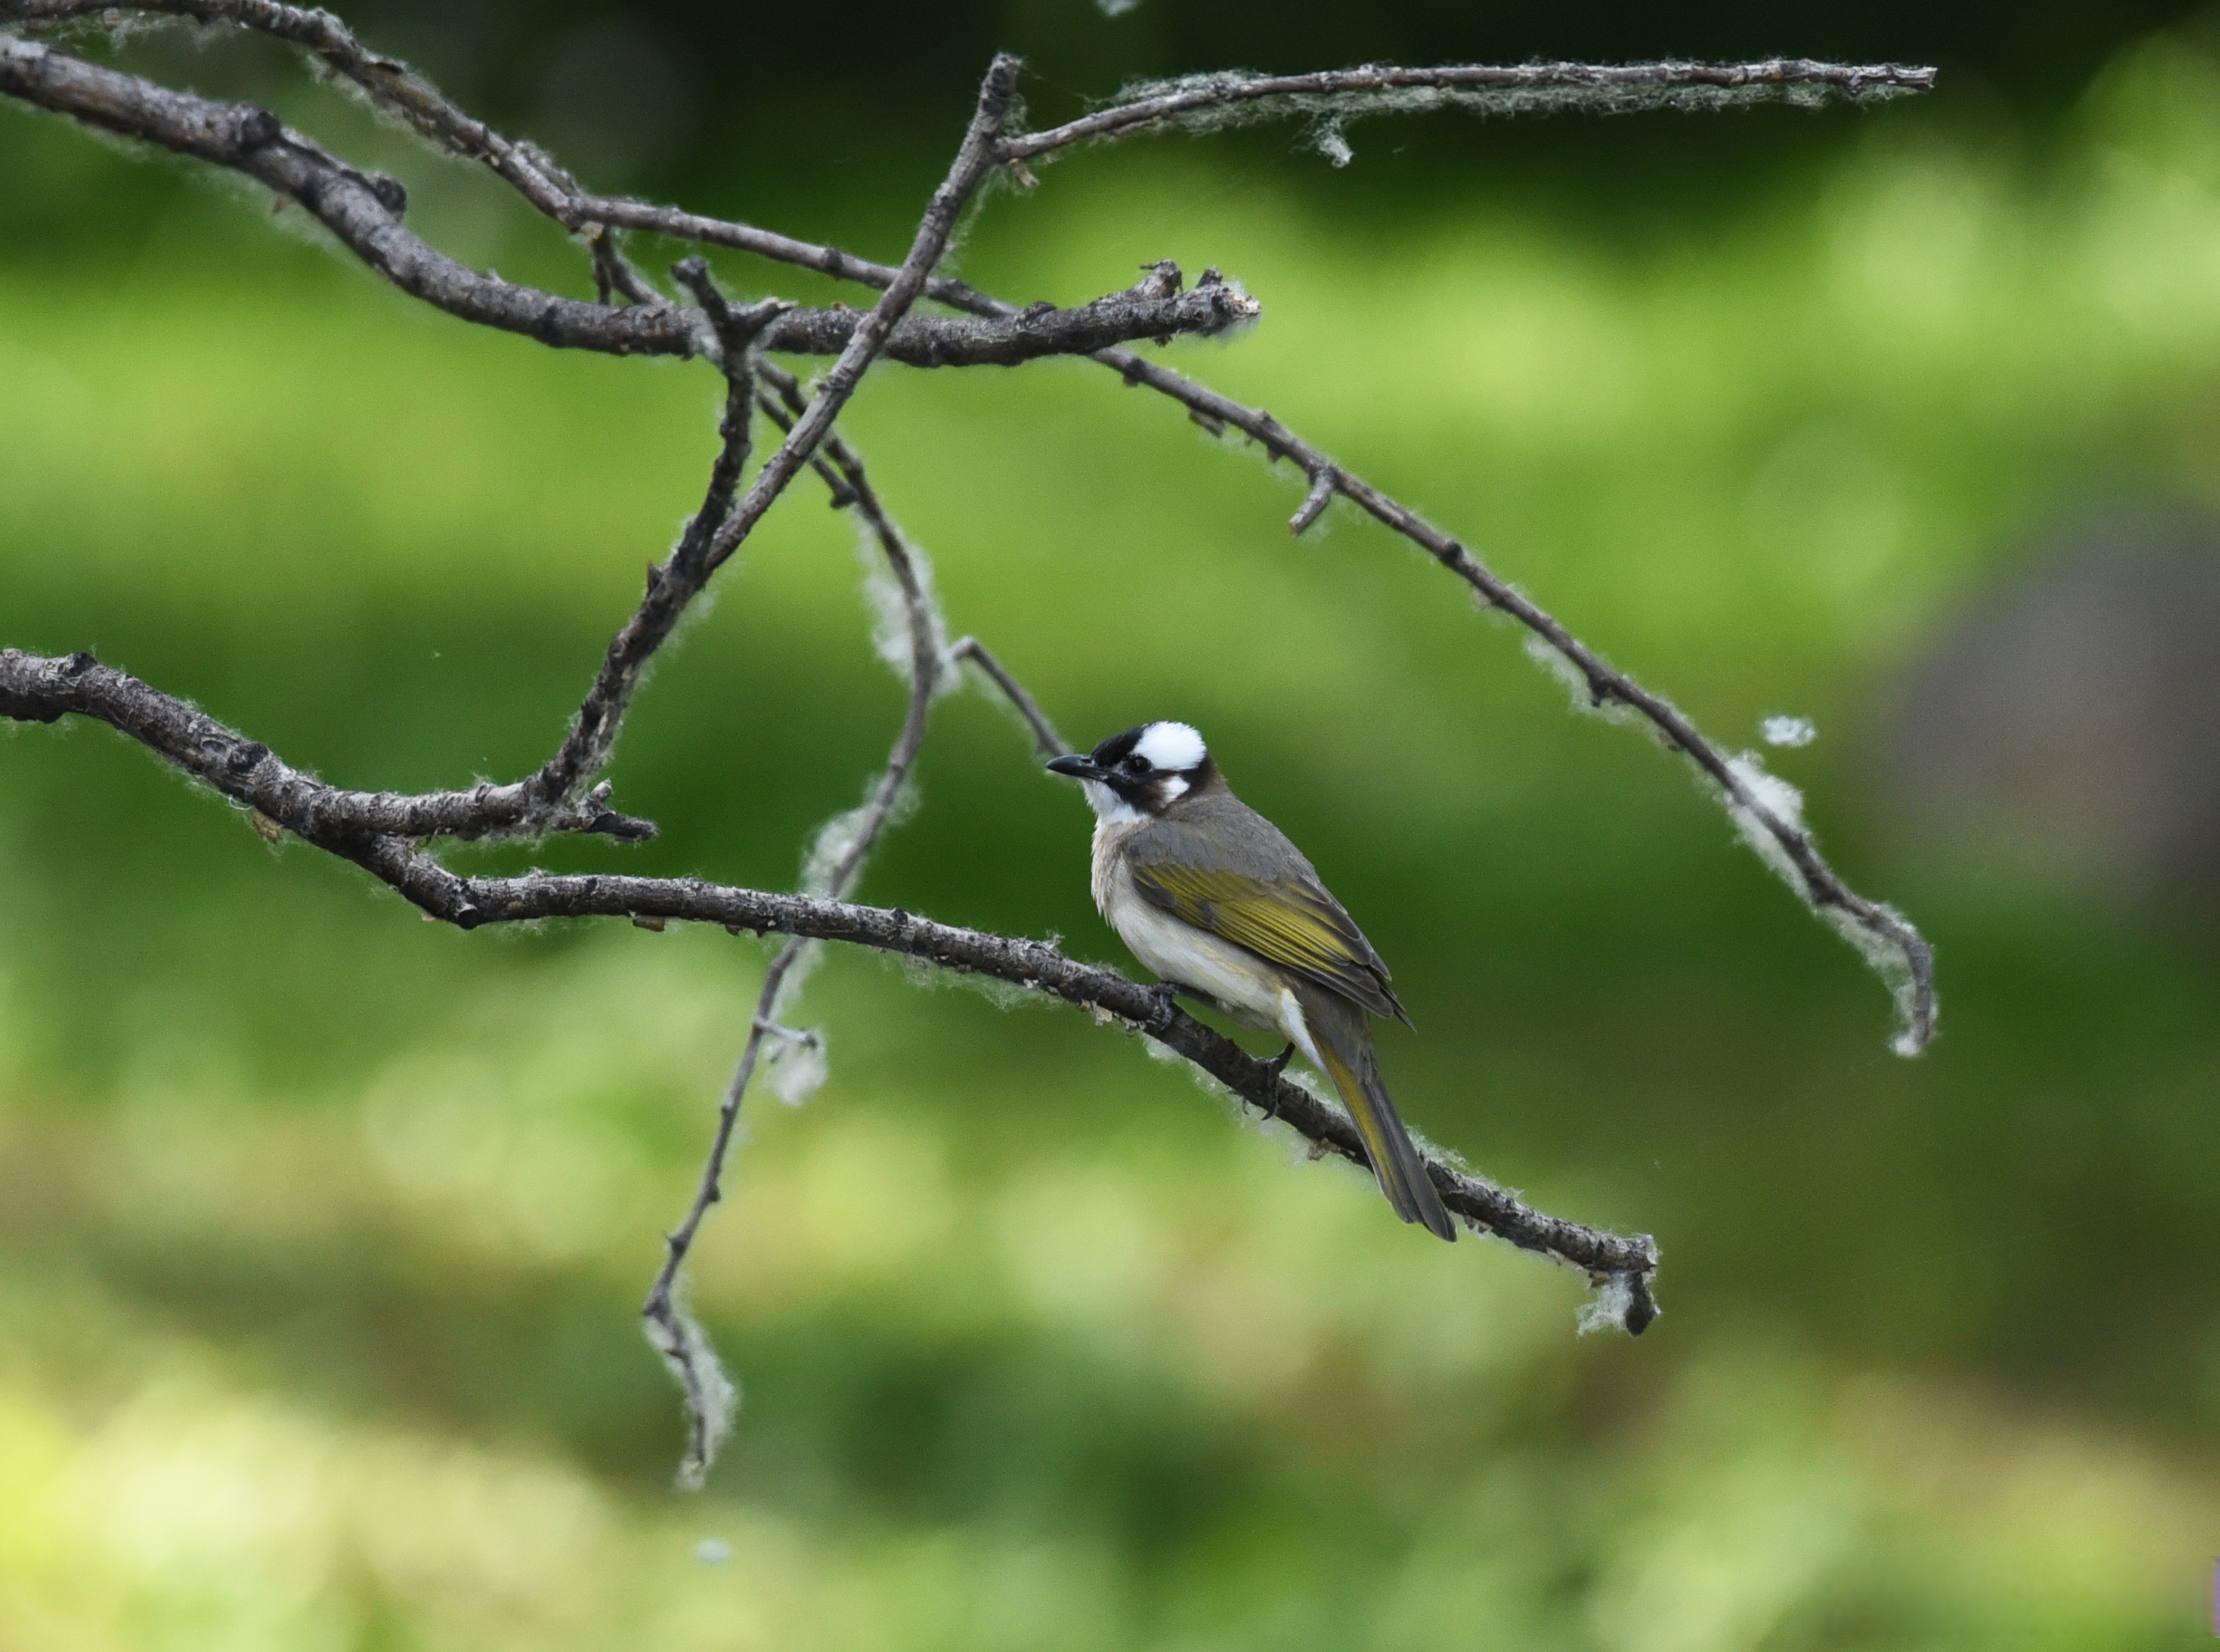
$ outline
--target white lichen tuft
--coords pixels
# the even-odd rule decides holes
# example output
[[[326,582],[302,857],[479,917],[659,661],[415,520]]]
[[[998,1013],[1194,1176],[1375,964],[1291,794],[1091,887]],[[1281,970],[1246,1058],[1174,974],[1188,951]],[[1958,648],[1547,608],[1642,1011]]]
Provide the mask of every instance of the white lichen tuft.
[[[1618,724],[1642,720],[1639,714],[1618,698],[1599,701],[1586,673],[1577,663],[1543,637],[1530,632],[1522,645],[1528,657],[1566,687],[1575,712]]]
[[[809,1100],[826,1082],[829,1075],[829,1061],[823,1033],[814,1029],[801,1033],[783,1027],[766,1035],[767,1045],[765,1082],[776,1096],[789,1107],[799,1107]]]
[[[1910,962],[1902,947],[1865,926],[1844,911],[1831,907],[1818,908],[1818,914],[1857,951],[1891,994],[1898,1027],[1889,1044],[1892,1052],[1907,1059],[1920,1055],[1933,1035],[1933,1020],[1939,1013],[1930,1002],[1930,1025],[1924,1038],[1919,1026],[1919,988]],[[1909,930],[1910,923],[1893,907],[1882,903],[1880,910]]]
[[[1817,728],[1809,718],[1789,715],[1773,715],[1764,718],[1761,724],[1761,734],[1768,745],[1778,747],[1802,747],[1811,745],[1817,738]]]
[[[875,651],[906,686],[913,685],[915,660],[911,604],[900,580],[894,574],[874,529],[868,521],[861,522],[857,552],[864,569],[864,593],[873,618],[872,640]],[[957,664],[950,652],[950,638],[935,587],[933,566],[927,554],[906,536],[901,536],[918,592],[918,605],[935,662],[935,698],[951,691],[958,683]]]
[[[1342,118],[1315,121],[1309,128],[1306,136],[1308,145],[1338,169],[1346,167],[1354,159],[1353,148],[1346,136]]]
[[[1926,1043],[1918,1024],[1919,994],[1911,961],[1901,945],[1840,906],[1818,901],[1772,822],[1808,840],[1801,793],[1793,785],[1766,771],[1756,752],[1743,752],[1726,760],[1729,770],[1757,807],[1752,808],[1729,794],[1723,801],[1741,837],[1822,920],[1848,941],[1889,990],[1897,1017],[1897,1030],[1889,1044],[1893,1054],[1907,1057],[1919,1054]],[[1880,912],[1908,931],[1912,926],[1893,908],[1882,906]]]
[[[800,881],[802,894],[826,898],[840,893],[837,887],[859,869],[865,834],[876,814],[875,799],[831,817],[820,826],[804,856]]]
[[[1625,1273],[1608,1275],[1590,1300],[1579,1310],[1576,1331],[1582,1336],[1611,1329],[1626,1332],[1635,1299],[1633,1278]]]
[[[671,1325],[653,1317],[643,1319],[644,1332],[682,1389],[687,1415],[689,1446],[676,1476],[680,1489],[697,1492],[703,1485],[721,1444],[730,1433],[739,1401],[739,1392],[725,1372],[705,1331],[675,1291],[670,1302]]]
[[[1802,794],[1793,785],[1767,772],[1756,753],[1744,752],[1726,759],[1726,767],[1756,807],[1753,807],[1730,793],[1724,801],[1727,811],[1741,836],[1768,865],[1809,904],[1812,897],[1805,880],[1775,828],[1776,825],[1800,837],[1805,834]]]
[[[1006,1011],[1041,1002],[1041,994],[1026,986],[990,975],[945,966],[927,959],[889,951],[877,954],[883,963],[901,969],[914,989],[929,991],[954,988],[967,990],[986,999],[995,1008]]]

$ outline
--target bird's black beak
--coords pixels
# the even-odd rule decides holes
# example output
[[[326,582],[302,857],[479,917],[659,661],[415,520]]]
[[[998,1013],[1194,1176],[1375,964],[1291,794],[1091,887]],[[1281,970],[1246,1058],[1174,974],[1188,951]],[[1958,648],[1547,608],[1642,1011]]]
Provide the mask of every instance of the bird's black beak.
[[[1101,779],[1102,772],[1087,754],[1071,753],[1049,760],[1046,766],[1050,772],[1080,780]]]

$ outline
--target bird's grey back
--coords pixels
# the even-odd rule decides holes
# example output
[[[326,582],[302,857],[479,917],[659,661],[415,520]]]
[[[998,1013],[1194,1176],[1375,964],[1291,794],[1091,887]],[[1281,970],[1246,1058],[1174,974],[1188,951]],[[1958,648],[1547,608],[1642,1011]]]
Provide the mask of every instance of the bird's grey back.
[[[1125,854],[1138,870],[1154,863],[1225,872],[1261,883],[1290,885],[1303,888],[1319,906],[1332,914],[1360,969],[1377,976],[1378,1013],[1402,1015],[1385,963],[1301,851],[1270,820],[1238,798],[1217,776],[1203,789],[1178,801],[1159,816],[1137,827],[1125,844]],[[1356,994],[1369,1001],[1375,995],[1369,991]]]
[[[1166,862],[1229,872],[1262,882],[1306,882],[1324,889],[1311,863],[1271,821],[1240,800],[1220,782],[1200,793],[1179,800],[1161,815],[1139,827],[1126,844],[1127,854],[1140,862]]]

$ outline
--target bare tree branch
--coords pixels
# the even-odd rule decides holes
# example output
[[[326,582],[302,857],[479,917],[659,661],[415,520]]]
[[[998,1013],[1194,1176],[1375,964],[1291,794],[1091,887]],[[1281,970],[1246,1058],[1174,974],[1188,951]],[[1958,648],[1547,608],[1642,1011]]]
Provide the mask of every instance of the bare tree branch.
[[[153,0],[127,8],[94,0],[0,0],[0,22],[49,23],[136,13],[186,17],[208,25],[228,24],[272,35],[302,47],[436,146],[460,158],[483,164],[511,184],[527,203],[568,230],[580,234],[594,225],[654,233],[683,241],[728,246],[882,290],[895,277],[894,267],[766,230],[633,201],[594,195],[533,145],[508,139],[446,101],[426,78],[403,63],[365,48],[331,13],[263,0]],[[1017,308],[981,308],[981,296],[963,283],[943,277],[929,283],[927,296],[982,315],[1015,315]]]
[[[1004,317],[910,317],[887,347],[889,357],[912,366],[1012,365],[1051,355],[1085,355],[1113,345],[1147,338],[1167,341],[1174,335],[1211,335],[1257,319],[1263,307],[1236,284],[1212,281],[1185,293],[1159,291],[1144,284],[1068,309],[1041,302]],[[764,341],[764,348],[788,353],[832,354],[844,346],[857,319],[851,312],[797,309],[783,319]]]
[[[654,837],[654,824],[610,811],[606,788],[597,788],[580,800],[553,799],[528,814],[527,783],[416,795],[343,791],[290,767],[259,743],[240,740],[184,702],[165,696],[147,698],[97,689],[103,670],[88,653],[51,658],[0,651],[8,668],[0,673],[0,717],[46,722],[72,712],[96,717],[173,759],[184,771],[290,826],[302,837],[323,845],[359,836],[480,838],[514,831],[530,834],[590,832],[633,842]]]
[[[872,360],[883,349],[890,332],[916,299],[945,247],[961,212],[994,165],[994,146],[1009,109],[1019,66],[1017,59],[1005,55],[995,58],[986,76],[975,115],[947,178],[935,192],[919,226],[909,254],[873,309],[859,321],[838,358],[820,381],[814,396],[710,545],[703,570],[705,577],[726,559],[815,451]]]
[[[625,353],[689,354],[693,346],[686,316],[675,309],[648,306],[615,309],[558,296],[477,273],[439,253],[400,225],[406,196],[396,180],[365,175],[327,154],[262,109],[210,102],[77,59],[37,41],[0,37],[0,91],[99,127],[240,171],[303,206],[365,263],[404,291],[465,319],[539,339],[547,344]]]
[[[229,23],[285,40],[312,53],[439,146],[489,165],[539,209],[558,217],[577,187],[568,173],[531,145],[512,141],[453,106],[406,65],[365,48],[339,19],[327,12],[260,0],[183,0],[113,9],[89,0],[0,0],[0,22],[37,23],[104,17],[121,10],[183,16],[209,25]]]
[[[815,895],[777,894],[686,878],[661,879],[600,875],[465,876],[451,872],[400,838],[337,837],[301,799],[268,786],[268,750],[132,676],[79,654],[58,660],[0,648],[0,714],[43,722],[75,712],[110,724],[234,801],[257,808],[303,838],[354,859],[427,913],[462,928],[554,919],[620,918],[695,922],[870,947],[957,972],[982,975],[1071,1003],[1147,1035],[1313,1143],[1360,1166],[1366,1164],[1361,1139],[1344,1113],[1144,986],[1113,970],[1073,961],[1051,944],[942,925],[900,909],[865,907]],[[1619,1280],[1631,1294],[1626,1328],[1637,1333],[1655,1318],[1656,1244],[1646,1236],[1622,1237],[1546,1215],[1437,1153],[1427,1157],[1428,1170],[1448,1207],[1478,1229],[1583,1269],[1597,1281]]]
[[[1055,128],[1006,139],[1001,158],[1020,162],[1070,145],[1172,124],[1226,123],[1294,115],[1334,120],[1356,113],[1411,112],[1446,106],[1507,116],[1575,108],[1591,113],[1624,113],[1664,108],[1707,108],[1763,102],[1873,101],[1931,90],[1935,71],[1889,65],[1863,66],[1780,59],[1737,65],[1668,62],[1626,65],[1545,64],[1417,67],[1372,64],[1343,71],[1271,77],[1228,71],[1130,87],[1116,103]]]
[[[0,93],[245,174],[309,210],[361,260],[401,290],[461,319],[532,337],[551,346],[625,354],[689,355],[698,348],[697,315],[661,302],[638,302],[619,308],[558,296],[472,270],[433,248],[402,225],[407,196],[398,181],[356,171],[257,107],[214,103],[83,60],[37,41],[0,37]],[[912,366],[1011,365],[1054,354],[1088,353],[1114,343],[1218,332],[1255,319],[1261,307],[1234,284],[1158,296],[1132,288],[1069,310],[1045,305],[985,317],[906,316],[875,352]],[[789,308],[765,324],[758,347],[783,353],[838,355],[848,347],[863,317],[852,310]],[[511,144],[501,152],[512,159],[522,151]]]

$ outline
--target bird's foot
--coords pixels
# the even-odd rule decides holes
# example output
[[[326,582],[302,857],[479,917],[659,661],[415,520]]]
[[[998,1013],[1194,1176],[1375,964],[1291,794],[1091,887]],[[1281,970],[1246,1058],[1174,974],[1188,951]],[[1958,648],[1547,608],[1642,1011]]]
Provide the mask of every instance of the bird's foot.
[[[1264,1117],[1270,1119],[1276,1116],[1277,1107],[1276,1082],[1284,1072],[1290,1061],[1296,1052],[1296,1046],[1291,1040],[1279,1055],[1264,1062],[1263,1065],[1274,1080],[1273,1100],[1264,1108]]]
[[[1175,1008],[1180,989],[1171,982],[1157,982],[1149,988],[1157,1001],[1157,1024],[1162,1025],[1169,1023]]]

